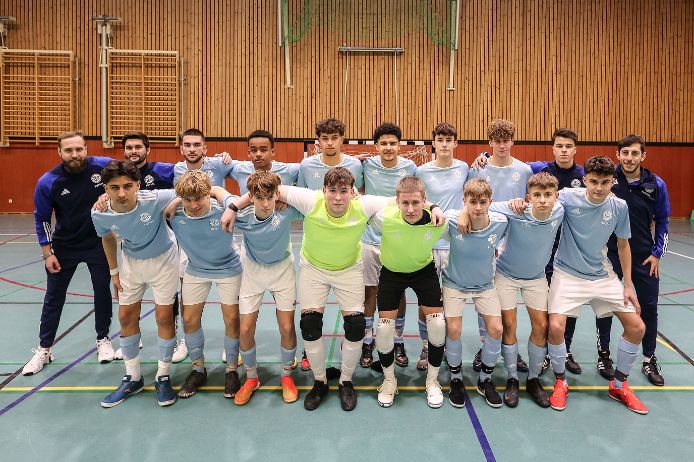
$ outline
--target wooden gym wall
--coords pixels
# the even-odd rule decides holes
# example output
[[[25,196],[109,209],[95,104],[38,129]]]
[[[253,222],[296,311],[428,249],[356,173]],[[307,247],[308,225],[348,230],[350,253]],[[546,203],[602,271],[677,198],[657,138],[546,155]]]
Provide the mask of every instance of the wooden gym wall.
[[[398,118],[407,139],[427,139],[433,125],[445,120],[457,125],[461,139],[485,140],[485,127],[493,117],[507,117],[516,123],[519,140],[547,140],[555,127],[568,126],[576,130],[582,140],[611,142],[629,132],[638,132],[652,142],[693,142],[694,128],[691,109],[694,103],[694,2],[687,0],[466,0],[462,1],[453,91],[448,91],[451,2],[446,0],[288,0],[292,89],[284,86],[284,50],[277,46],[277,0],[0,0],[0,15],[16,16],[17,22],[9,26],[6,42],[10,48],[73,50],[79,59],[79,127],[88,135],[100,136],[99,37],[90,16],[106,14],[123,18],[123,24],[114,26],[112,45],[120,49],[179,50],[185,62],[183,127],[196,126],[212,137],[242,137],[260,126],[283,138],[311,137],[315,120],[331,115],[345,118],[351,138],[368,138],[379,122]],[[350,54],[347,95],[344,99],[345,55],[337,52],[340,45],[371,47],[404,47],[404,54]],[[398,114],[395,110],[394,62],[397,58]]]

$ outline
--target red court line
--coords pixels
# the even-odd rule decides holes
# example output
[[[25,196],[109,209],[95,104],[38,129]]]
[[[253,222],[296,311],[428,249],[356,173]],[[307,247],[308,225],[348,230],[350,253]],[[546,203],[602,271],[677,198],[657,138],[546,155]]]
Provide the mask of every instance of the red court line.
[[[694,291],[694,288],[688,288],[690,289],[686,289],[669,293],[659,294],[659,296],[667,296],[679,294]]]
[[[6,240],[2,242],[0,242],[0,246],[1,245],[20,239],[28,236],[31,234],[26,234],[10,239]]]

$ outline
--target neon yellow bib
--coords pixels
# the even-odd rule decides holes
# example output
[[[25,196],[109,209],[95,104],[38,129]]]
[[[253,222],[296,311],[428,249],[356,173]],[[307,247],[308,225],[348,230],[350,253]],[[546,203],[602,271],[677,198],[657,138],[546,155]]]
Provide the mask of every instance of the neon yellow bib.
[[[432,249],[445,230],[445,226],[436,227],[431,223],[424,225],[410,225],[402,217],[400,209],[396,206],[389,206],[384,209],[383,214],[383,234],[382,234],[380,259],[383,265],[391,271],[403,273],[411,273],[423,268],[432,262]],[[423,213],[430,214],[429,210],[425,209]]]
[[[313,265],[319,268],[332,271],[338,271],[354,265],[361,257],[361,238],[366,226],[368,219],[358,199],[352,199],[348,209],[342,217],[336,218],[329,215],[323,191],[317,191],[318,199],[314,208],[304,219],[304,236],[301,249],[301,254],[303,258]]]

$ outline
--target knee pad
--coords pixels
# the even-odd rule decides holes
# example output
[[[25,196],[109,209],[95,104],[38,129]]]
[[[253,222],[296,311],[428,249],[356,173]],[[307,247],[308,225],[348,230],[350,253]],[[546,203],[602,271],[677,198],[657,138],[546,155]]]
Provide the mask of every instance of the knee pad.
[[[376,337],[375,341],[377,350],[380,352],[387,353],[393,350],[394,345],[395,325],[395,320],[393,319],[381,318],[383,319],[379,319],[376,331]]]
[[[445,344],[446,332],[446,327],[443,313],[432,313],[426,315],[426,320],[429,342],[434,346],[442,346]]]
[[[302,312],[300,320],[300,329],[302,334],[302,338],[306,341],[314,341],[318,340],[322,337],[323,319],[323,314],[315,311],[303,313]]]
[[[345,334],[345,339],[351,342],[358,342],[364,339],[365,334],[366,322],[365,317],[363,313],[357,313],[357,314],[346,316],[344,316],[344,324],[343,326]]]

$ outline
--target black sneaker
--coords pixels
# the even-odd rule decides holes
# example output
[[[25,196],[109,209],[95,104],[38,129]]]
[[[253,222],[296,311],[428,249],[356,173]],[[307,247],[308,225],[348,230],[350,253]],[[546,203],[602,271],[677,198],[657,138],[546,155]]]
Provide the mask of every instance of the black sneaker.
[[[234,370],[235,371],[229,371],[225,373],[224,398],[234,398],[236,393],[241,387],[241,383],[239,377],[238,372]]]
[[[472,366],[474,371],[479,373],[481,371],[482,365],[482,349],[480,348],[476,354],[473,360]]]
[[[322,398],[324,398],[327,393],[329,389],[328,384],[317,380],[314,384],[312,388],[305,397],[304,404],[304,408],[309,411],[317,409],[321,402]]]
[[[197,393],[198,388],[206,383],[207,377],[207,373],[206,369],[202,372],[194,370],[188,375],[184,383],[181,387],[178,394],[180,398],[186,399],[192,396]]]
[[[523,360],[519,353],[517,359],[517,371],[523,373],[527,373],[529,370],[527,363]]]
[[[451,405],[457,408],[463,408],[465,405],[465,398],[464,385],[462,380],[456,378],[451,380],[449,388],[449,401]]]
[[[539,376],[540,375],[541,376],[549,369],[551,364],[549,355],[546,355],[543,362]]]
[[[504,394],[503,400],[505,405],[512,408],[517,407],[519,399],[519,383],[518,379],[514,378],[509,378],[507,381],[506,388]]]
[[[526,383],[526,391],[540,407],[545,408],[549,407],[550,405],[549,399],[538,378],[529,379]]]
[[[352,411],[356,407],[357,403],[357,394],[355,390],[351,381],[344,381],[338,385],[338,390],[341,403],[341,406],[344,411]]]
[[[362,352],[359,363],[362,368],[368,368],[372,365],[374,360],[373,356],[374,342],[370,343],[372,344],[368,344],[362,343]]]
[[[502,400],[500,396],[497,392],[492,380],[488,378],[483,381],[478,380],[477,385],[477,393],[484,397],[488,405],[494,408],[500,408],[502,405]]]
[[[405,367],[409,364],[409,360],[407,356],[405,348],[404,343],[396,343],[394,346],[394,363],[401,367]]]
[[[661,367],[657,364],[657,360],[655,356],[652,356],[650,360],[642,362],[642,371],[647,377],[650,383],[656,386],[664,386],[664,379],[660,373]]]
[[[578,375],[582,373],[582,371],[581,367],[575,360],[571,352],[569,352],[566,357],[565,366],[566,370],[567,370],[573,374]]]
[[[599,350],[598,353],[597,367],[598,371],[602,377],[608,380],[614,379],[614,369],[613,362],[610,357],[610,353],[608,349],[604,351]]]

